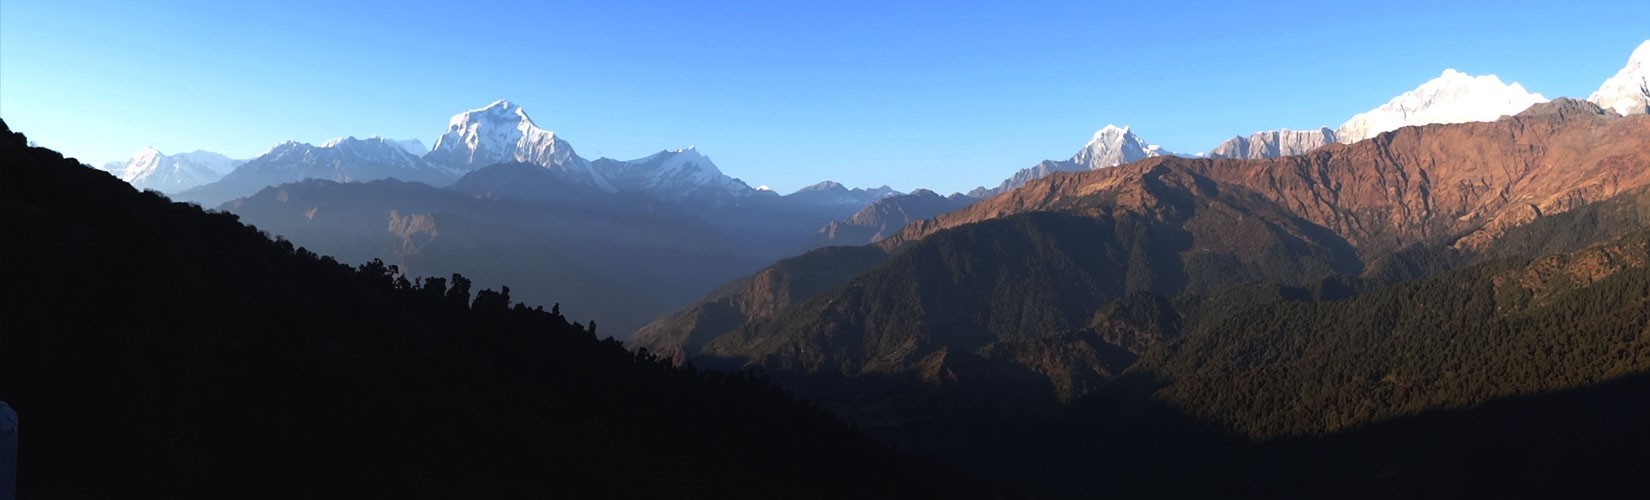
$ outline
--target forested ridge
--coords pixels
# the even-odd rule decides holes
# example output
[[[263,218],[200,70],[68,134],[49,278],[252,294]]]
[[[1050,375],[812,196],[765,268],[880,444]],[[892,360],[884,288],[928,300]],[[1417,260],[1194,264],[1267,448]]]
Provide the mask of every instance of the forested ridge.
[[[695,325],[694,336],[713,325],[725,330],[692,359],[758,367],[799,392],[860,420],[870,432],[1053,497],[1480,498],[1620,497],[1643,493],[1637,472],[1650,466],[1650,296],[1650,187],[1637,185],[1518,222],[1486,221],[1363,252],[1315,226],[1277,211],[1240,186],[1216,185],[1200,172],[1144,166],[1139,177],[1074,202],[1093,203],[1094,209],[1013,211],[934,231],[889,249],[888,258],[812,297],[790,294],[780,314]],[[1603,179],[1640,175],[1642,164],[1611,156]],[[763,273],[796,272],[776,265]]]
[[[1205,303],[1201,309],[1163,313],[1188,322],[1181,337],[1150,351],[1125,374],[1066,407],[974,429],[978,442],[951,446],[989,450],[979,457],[1036,456],[1035,460],[1007,461],[988,457],[972,464],[1045,487],[1051,494],[1081,498],[1106,489],[1139,498],[1621,498],[1643,493],[1642,472],[1650,461],[1650,319],[1650,268],[1645,267],[1650,232],[1642,231],[1573,253],[1534,258],[1498,257],[1419,281],[1390,286],[1344,300],[1318,300],[1302,293]],[[1590,274],[1598,279],[1580,283],[1566,279],[1518,281],[1533,272],[1549,273],[1555,267],[1563,273]]]
[[[175,498],[411,497],[712,498],[889,498],[985,496],[981,489],[863,438],[834,417],[757,378],[679,367],[599,338],[598,324],[575,322],[577,312],[512,303],[508,289],[473,291],[463,276],[408,279],[376,261],[353,268],[266,235],[228,215],[136,190],[115,178],[27,142],[0,123],[0,258],[14,291],[0,308],[0,394],[22,417],[20,498],[156,497]]]

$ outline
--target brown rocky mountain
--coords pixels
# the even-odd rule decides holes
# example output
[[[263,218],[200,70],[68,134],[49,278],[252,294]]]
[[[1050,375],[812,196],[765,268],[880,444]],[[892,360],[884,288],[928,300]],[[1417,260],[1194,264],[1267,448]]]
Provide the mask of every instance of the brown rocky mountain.
[[[972,379],[977,387],[1035,388],[1052,401],[1081,395],[1083,386],[1102,383],[1177,330],[1157,327],[1154,297],[1169,298],[1182,308],[1209,300],[1241,300],[1244,296],[1333,297],[1347,284],[1373,286],[1450,267],[1436,255],[1474,255],[1490,250],[1505,231],[1650,184],[1650,118],[1621,117],[1580,101],[1561,99],[1495,122],[1407,127],[1350,145],[1330,145],[1305,155],[1263,160],[1152,158],[1114,168],[1056,174],[957,211],[917,222],[869,248],[850,266],[818,253],[812,266],[776,266],[763,271],[763,282],[778,282],[806,267],[820,294],[809,296],[794,288],[781,295],[762,287],[733,287],[645,328],[632,342],[648,348],[708,362],[760,367],[778,373],[827,374],[833,378],[918,381],[936,387]],[[809,394],[853,412],[884,409],[875,389],[840,383]],[[680,320],[707,317],[715,304],[763,304],[759,312],[717,316],[718,322]],[[826,264],[856,276],[829,276]]]
[[[1022,212],[1070,210],[1094,194],[1127,188],[1152,172],[1175,171],[1255,192],[1294,214],[1339,234],[1367,255],[1394,250],[1410,244],[1441,239],[1465,249],[1481,248],[1509,227],[1605,198],[1650,182],[1650,148],[1645,147],[1650,121],[1638,116],[1622,118],[1583,100],[1558,99],[1495,122],[1405,127],[1359,143],[1328,146],[1305,155],[1253,161],[1157,157],[1111,169],[1053,175],[962,210],[911,225],[883,245],[913,241],[947,228]]]

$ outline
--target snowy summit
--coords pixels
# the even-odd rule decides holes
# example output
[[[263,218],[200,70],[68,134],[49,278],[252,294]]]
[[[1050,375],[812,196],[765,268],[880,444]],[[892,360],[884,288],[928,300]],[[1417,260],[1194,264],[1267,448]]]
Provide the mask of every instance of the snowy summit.
[[[570,144],[556,136],[553,132],[540,128],[529,118],[524,109],[505,100],[499,100],[483,108],[466,111],[451,118],[446,132],[439,138],[427,157],[431,162],[458,172],[466,172],[499,163],[520,162],[538,165],[610,192],[616,191],[602,176],[594,172],[589,162],[576,154]]]
[[[1504,115],[1513,115],[1548,99],[1539,94],[1528,92],[1518,83],[1506,84],[1494,75],[1474,76],[1452,69],[1446,69],[1441,76],[1428,81],[1412,91],[1399,95],[1380,107],[1354,116],[1335,132],[1336,139],[1343,143],[1352,143],[1373,137],[1378,134],[1406,126],[1493,121]]]
[[[231,159],[215,152],[199,151],[168,156],[151,147],[146,147],[124,162],[111,162],[103,168],[139,189],[153,189],[170,194],[218,180],[246,161]]]
[[[1627,65],[1613,77],[1605,81],[1598,90],[1587,99],[1603,108],[1611,109],[1622,115],[1643,114],[1650,114],[1650,40],[1646,40],[1630,55]]]

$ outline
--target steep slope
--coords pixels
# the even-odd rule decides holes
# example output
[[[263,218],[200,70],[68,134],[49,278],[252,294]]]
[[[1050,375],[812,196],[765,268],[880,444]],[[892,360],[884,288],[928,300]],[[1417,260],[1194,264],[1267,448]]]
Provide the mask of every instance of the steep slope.
[[[7,238],[0,248],[10,276],[29,291],[0,303],[6,325],[0,357],[0,395],[27,421],[18,495],[29,498],[141,497],[336,498],[376,497],[835,498],[900,498],[986,494],[972,485],[934,480],[933,470],[868,442],[826,415],[753,378],[675,369],[602,340],[558,313],[511,303],[510,291],[471,293],[468,280],[431,278],[414,284],[379,263],[353,268],[268,238],[225,213],[212,213],[141,192],[47,150],[24,148],[24,140],[0,124],[0,228],[29,238]]]
[[[1623,115],[1644,114],[1650,113],[1650,40],[1647,40],[1634,50],[1625,66],[1615,75],[1607,80],[1589,97],[1588,101]]]
[[[125,162],[111,162],[103,168],[140,190],[151,189],[167,193],[174,193],[219,180],[247,160],[235,160],[214,152],[200,151],[175,155],[166,155],[153,148],[145,148]]]
[[[789,307],[764,317],[730,315],[731,320],[693,324],[693,333],[656,321],[650,349],[685,352],[699,362],[754,366],[790,376],[780,380],[851,415],[880,419],[934,413],[973,388],[984,388],[961,400],[1006,402],[1023,409],[1027,394],[1047,394],[1044,404],[1074,397],[1104,381],[1181,330],[1142,325],[1211,322],[1264,296],[1302,300],[1344,297],[1450,269],[1475,256],[1505,253],[1506,232],[1558,217],[1594,202],[1650,185],[1650,118],[1622,118],[1584,102],[1560,99],[1498,122],[1410,127],[1353,145],[1330,145],[1306,155],[1266,160],[1149,159],[1120,167],[1054,175],[960,210],[910,224],[897,235],[875,245],[891,258],[812,297],[788,296]],[[1611,233],[1592,233],[1588,221],[1623,217],[1585,212],[1567,224],[1578,232],[1554,234],[1538,247],[1561,252]],[[1138,301],[1133,311],[1157,311],[1152,295],[1190,309],[1197,320],[1163,322],[1154,314],[1108,314],[1122,300]],[[704,343],[696,358],[684,340]]]
[[[625,192],[640,192],[662,200],[677,200],[687,198],[715,200],[753,196],[757,192],[742,181],[723,174],[709,158],[700,153],[693,147],[683,149],[665,151],[637,160],[621,161],[604,158],[593,161],[593,167],[608,179],[617,190]]]
[[[873,243],[892,235],[911,221],[930,218],[965,207],[980,200],[961,194],[942,196],[926,189],[918,189],[909,194],[885,197],[874,202],[842,221],[834,221],[821,229],[815,239],[810,242],[811,247],[834,245],[863,245]]]
[[[937,384],[952,379],[1018,388],[1030,404],[1069,399],[1093,383],[1118,372],[1149,340],[1136,339],[1126,325],[1099,324],[1099,331],[1064,338],[1066,349],[1038,345],[1058,336],[1091,328],[1102,305],[1139,291],[1173,295],[1218,293],[1254,281],[1310,285],[1334,275],[1360,272],[1353,249],[1327,231],[1299,220],[1254,193],[1214,185],[1206,179],[1165,169],[1136,185],[1097,195],[1116,202],[1065,213],[1030,213],[953,228],[905,246],[879,245],[893,256],[851,279],[815,275],[810,281],[839,284],[811,297],[794,293],[779,297],[764,289],[743,289],[727,297],[711,297],[699,305],[648,326],[634,341],[649,350],[696,355],[699,362],[749,364],[779,373],[829,377],[910,377]],[[856,268],[840,256],[876,251],[876,246],[857,249],[832,248],[804,255],[811,273]],[[877,388],[851,391],[806,392],[854,415],[873,410],[836,398],[841,395],[878,406]],[[737,308],[713,321],[680,321],[704,317],[731,301],[787,306],[775,313],[751,314]],[[767,282],[798,273],[796,266],[775,266],[760,273]]]
[[[1046,160],[1032,167],[1021,170],[992,189],[981,188],[971,191],[969,195],[978,198],[985,198],[1014,189],[1036,179],[1044,177],[1056,172],[1077,172],[1111,167],[1148,158],[1173,154],[1156,145],[1148,144],[1131,130],[1129,126],[1119,127],[1108,124],[1094,134],[1089,142],[1068,160],[1062,161]]]
[[[1644,388],[1650,380],[1650,301],[1650,194],[1649,190],[1618,197],[1517,229],[1503,239],[1520,248],[1587,221],[1606,221],[1587,248],[1536,257],[1493,258],[1449,273],[1339,301],[1272,300],[1252,305],[1237,305],[1203,323],[1188,323],[1184,337],[1146,355],[1120,379],[1051,418],[1016,424],[980,456],[1038,457],[1029,461],[988,460],[980,465],[990,470],[1016,469],[1027,484],[1061,484],[1075,493],[1101,486],[1139,492],[1130,496],[1174,498],[1203,496],[1405,498],[1615,496],[1636,489],[1628,471],[1645,464],[1650,436],[1640,425],[1648,410]],[[1097,443],[1107,444],[1110,454],[1092,453]],[[1209,313],[1182,310],[1188,320]]]
[[[212,207],[234,199],[251,195],[269,186],[312,179],[328,180],[338,182],[358,182],[382,179],[395,179],[441,186],[451,183],[458,176],[447,170],[435,166],[412,154],[394,141],[378,137],[363,139],[348,137],[328,141],[319,146],[291,141],[276,145],[267,152],[241,165],[218,181],[176,193],[173,198]]]
[[[1650,119],[1635,117],[1622,118],[1583,101],[1560,99],[1499,121],[1403,128],[1357,144],[1328,146],[1300,156],[1251,161],[1156,158],[1116,168],[1051,176],[1012,192],[930,220],[914,223],[883,244],[914,241],[939,230],[1022,212],[1058,210],[1106,201],[1091,195],[1140,181],[1147,173],[1161,169],[1181,170],[1254,191],[1312,223],[1328,228],[1358,247],[1365,256],[1375,256],[1419,242],[1445,241],[1465,249],[1481,248],[1508,228],[1650,183],[1650,151],[1642,146],[1650,139]]]
[[[1434,78],[1374,109],[1354,116],[1336,130],[1336,137],[1340,142],[1349,144],[1374,137],[1378,134],[1407,126],[1493,121],[1504,115],[1512,115],[1547,99],[1539,94],[1527,92],[1519,83],[1505,84],[1495,75],[1474,76],[1447,68],[1440,77]]]
[[[1281,303],[1248,311],[1188,335],[1184,340],[1141,361],[1135,372],[1165,385],[1155,395],[1192,411],[1196,417],[1218,418],[1246,434],[1259,437],[1330,432],[1434,408],[1476,404],[1502,397],[1577,388],[1649,370],[1650,273],[1645,270],[1650,233],[1640,231],[1620,241],[1571,254],[1551,255],[1535,259],[1490,262],[1417,283],[1401,285],[1363,297],[1332,303]],[[1261,387],[1290,387],[1288,392],[1266,392]]]
[[[1237,136],[1217,146],[1206,156],[1216,159],[1260,159],[1299,155],[1336,142],[1335,131],[1326,128],[1310,131],[1294,131],[1286,129],[1253,133],[1247,137]]]
[[[407,140],[399,140],[393,141],[396,145],[400,146],[403,150],[412,155],[421,156],[425,155],[429,152],[429,148],[424,145],[419,139],[409,139]]]
[[[682,362],[688,355],[698,353],[706,343],[751,321],[769,318],[797,302],[834,287],[884,261],[888,255],[876,247],[829,247],[780,261],[749,277],[733,281],[720,287],[698,302],[660,318],[641,328],[627,342],[631,345]]]
[[[463,177],[447,190],[421,184],[386,181],[341,184],[315,181],[277,186],[223,206],[264,230],[353,264],[377,258],[419,274],[443,275],[461,271],[482,286],[511,285],[516,295],[524,300],[561,302],[608,326],[610,333],[623,337],[651,319],[689,302],[709,288],[760,267],[767,260],[737,245],[717,228],[682,207],[632,194],[601,192],[533,164],[517,163],[489,166]]]
[[[616,190],[605,176],[595,170],[589,161],[577,155],[569,143],[552,132],[538,127],[521,107],[500,99],[483,108],[466,111],[451,118],[447,129],[424,158],[432,163],[462,174],[493,164],[515,162],[534,164],[552,171],[570,181],[610,192]]]
[[[774,322],[738,329],[706,345],[709,356],[741,358],[771,369],[809,373],[825,371],[847,376],[900,372],[940,348],[973,351],[993,342],[1027,340],[1086,328],[1100,305],[1138,290],[1171,295],[1216,293],[1253,281],[1306,285],[1338,273],[1359,273],[1352,249],[1329,232],[1298,220],[1256,194],[1215,187],[1203,178],[1162,169],[1126,189],[1097,195],[1118,200],[1112,205],[1065,214],[1031,213],[959,227],[898,249],[886,263],[774,317]]]

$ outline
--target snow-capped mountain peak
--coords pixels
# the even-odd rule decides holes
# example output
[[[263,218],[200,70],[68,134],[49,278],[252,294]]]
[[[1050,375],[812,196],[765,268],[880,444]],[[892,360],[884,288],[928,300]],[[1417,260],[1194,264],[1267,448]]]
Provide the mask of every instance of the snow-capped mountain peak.
[[[1513,115],[1531,106],[1549,100],[1540,94],[1529,92],[1518,83],[1507,84],[1494,75],[1473,76],[1453,69],[1446,70],[1440,75],[1370,111],[1356,115],[1335,131],[1336,139],[1344,143],[1351,143],[1406,126],[1446,123],[1462,123],[1478,121],[1493,121],[1504,115]]]
[[[1625,66],[1614,76],[1608,79],[1589,97],[1588,101],[1623,115],[1640,114],[1650,114],[1650,40],[1646,40],[1634,50]]]
[[[498,100],[485,107],[462,112],[451,118],[447,129],[426,157],[432,162],[459,172],[466,172],[497,163],[512,162],[530,163],[553,170],[577,182],[585,183],[610,192],[616,191],[608,180],[592,169],[590,162],[577,155],[569,143],[559,138],[552,132],[538,127],[522,108],[506,100]]]
[[[1105,168],[1140,160],[1145,158],[1172,154],[1155,145],[1146,143],[1135,134],[1129,126],[1118,126],[1109,124],[1094,133],[1090,141],[1072,157],[1070,161],[1089,169]]]
[[[603,158],[594,162],[596,173],[602,175],[619,191],[637,191],[668,199],[692,196],[698,194],[720,194],[745,195],[755,191],[743,182],[723,174],[712,161],[692,146],[671,150],[667,150],[636,160],[620,161]]]
[[[827,180],[812,185],[806,186],[797,190],[796,193],[841,190],[846,190],[847,188],[838,182]]]
[[[420,141],[416,139],[404,140],[394,140],[375,135],[364,139],[358,139],[353,136],[339,137],[324,142],[318,147],[327,148],[336,147],[347,142],[361,142],[380,143],[387,144],[415,157],[422,156],[428,152]]]
[[[801,188],[785,196],[789,199],[813,203],[835,205],[852,205],[863,206],[882,198],[902,194],[886,185],[875,188],[850,188],[838,182],[827,180],[819,183]]]
[[[205,151],[197,151],[169,156],[152,147],[145,147],[125,162],[109,162],[104,169],[140,189],[155,189],[169,194],[218,180],[246,160],[231,159],[221,154]]]

